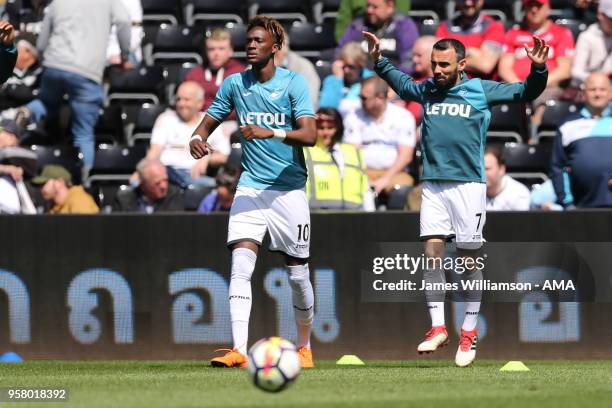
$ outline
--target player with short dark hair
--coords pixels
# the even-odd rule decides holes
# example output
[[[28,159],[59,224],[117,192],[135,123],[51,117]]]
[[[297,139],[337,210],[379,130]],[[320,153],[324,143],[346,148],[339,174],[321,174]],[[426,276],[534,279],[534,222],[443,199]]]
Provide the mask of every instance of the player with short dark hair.
[[[246,43],[246,58],[252,69],[229,76],[224,80],[214,100],[190,141],[190,150],[194,158],[199,159],[212,151],[206,139],[235,107],[242,135],[242,172],[230,214],[227,244],[232,251],[231,279],[229,289],[229,296],[233,343],[233,348],[223,356],[211,359],[211,364],[216,367],[245,367],[247,362],[246,352],[251,301],[251,287],[250,282],[259,249],[267,230],[271,239],[270,250],[283,253],[288,270],[298,334],[297,347],[303,367],[313,367],[313,362],[310,347],[310,336],[314,311],[314,293],[309,277],[310,216],[307,197],[304,190],[307,174],[302,146],[314,146],[316,139],[316,124],[307,83],[303,77],[291,71],[275,66],[274,57],[284,42],[284,31],[278,21],[262,16],[256,16],[248,23]]]
[[[486,183],[484,165],[485,140],[491,117],[491,106],[504,102],[530,101],[539,96],[545,88],[547,79],[546,61],[549,49],[544,41],[534,36],[534,49],[525,48],[532,62],[531,73],[525,82],[509,84],[475,78],[469,80],[464,72],[466,66],[465,47],[456,39],[442,39],[434,45],[431,57],[433,76],[420,84],[393,66],[387,59],[381,56],[379,40],[374,34],[363,32],[369,47],[369,52],[375,61],[375,70],[394,90],[403,99],[421,103],[424,108],[421,135],[421,145],[423,165],[423,187],[420,217],[420,237],[425,243],[425,254],[431,258],[441,258],[444,253],[444,242],[455,238],[459,256],[473,257],[484,241],[482,231],[486,217]],[[475,359],[477,335],[476,327],[480,304],[480,293],[466,292],[466,311],[455,361],[458,366],[468,366]],[[418,347],[418,352],[432,352],[449,341],[444,319],[444,291],[436,293],[426,293],[432,324],[424,340]],[[424,279],[429,282],[445,283],[444,269],[433,268],[424,270]],[[465,274],[464,279],[482,279],[482,270],[474,269]]]

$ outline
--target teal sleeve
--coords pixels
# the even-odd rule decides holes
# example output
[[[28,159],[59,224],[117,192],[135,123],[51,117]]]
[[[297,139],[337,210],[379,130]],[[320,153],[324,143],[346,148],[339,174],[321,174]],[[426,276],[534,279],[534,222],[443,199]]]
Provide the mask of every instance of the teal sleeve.
[[[232,85],[231,83],[233,75],[223,81],[212,103],[208,109],[207,114],[219,122],[223,122],[225,119],[231,112],[234,108],[234,101],[232,93]]]
[[[546,88],[548,73],[548,69],[538,70],[532,65],[530,74],[524,82],[519,82],[510,84],[493,81],[483,80],[482,83],[488,103],[491,105],[507,102],[525,102],[532,101],[538,97]]]
[[[288,91],[293,113],[296,119],[305,116],[314,116],[314,112],[312,106],[308,84],[303,76],[296,74],[290,82]]]
[[[14,44],[9,47],[3,46],[5,45],[0,45],[0,84],[4,83],[12,74],[14,69],[17,58],[17,51]]]
[[[416,83],[412,77],[393,66],[387,58],[381,57],[374,65],[374,70],[382,79],[386,81],[389,85],[403,100],[422,102],[423,87],[423,83]]]

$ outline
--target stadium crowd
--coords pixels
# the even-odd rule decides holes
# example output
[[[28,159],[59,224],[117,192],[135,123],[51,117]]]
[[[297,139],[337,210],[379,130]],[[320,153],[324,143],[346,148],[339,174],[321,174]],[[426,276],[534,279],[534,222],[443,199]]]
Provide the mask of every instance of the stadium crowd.
[[[254,0],[230,14],[210,1],[99,0],[94,5],[78,0],[0,0],[2,20],[14,26],[17,55],[14,71],[0,89],[0,213],[64,213],[198,211],[228,211],[237,185],[241,150],[238,120],[234,114],[211,135],[212,154],[196,162],[189,154],[188,141],[225,78],[246,68],[244,61],[245,22],[252,13],[263,13],[281,20],[290,40],[276,56],[276,63],[306,77],[317,116],[318,142],[304,151],[309,175],[307,191],[312,209],[360,210],[419,209],[419,126],[422,116],[420,105],[402,100],[372,72],[361,30],[371,31],[381,38],[382,53],[419,82],[433,75],[429,58],[435,40],[449,37],[463,41],[467,50],[467,76],[513,82],[525,80],[531,66],[523,45],[532,46],[534,32],[550,45],[548,88],[532,105],[500,105],[493,110],[485,157],[488,209],[514,211],[612,207],[612,121],[610,105],[612,68],[612,0],[511,0],[503,1],[465,0],[426,2],[399,0],[282,1],[283,6],[268,11]]]

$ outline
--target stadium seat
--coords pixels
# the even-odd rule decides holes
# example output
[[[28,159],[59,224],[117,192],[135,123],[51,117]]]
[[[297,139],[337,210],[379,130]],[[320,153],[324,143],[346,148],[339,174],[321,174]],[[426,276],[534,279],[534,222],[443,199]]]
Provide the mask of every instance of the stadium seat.
[[[431,35],[435,35],[436,30],[438,29],[439,23],[433,19],[423,19],[425,20],[420,20],[416,22],[417,24],[418,31],[421,36]]]
[[[175,101],[175,95],[177,87],[184,81],[186,76],[189,71],[198,66],[197,64],[193,63],[189,63],[185,62],[187,63],[177,64],[163,65],[166,73],[167,92],[166,99],[170,105],[174,105]]]
[[[193,185],[189,185],[184,192],[184,202],[186,211],[195,211],[198,209],[199,205],[204,197],[215,188],[210,186]]]
[[[82,155],[79,150],[79,149],[73,146],[49,146],[33,145],[29,148],[37,154],[38,169],[42,169],[45,165],[52,164],[57,164],[62,166],[68,170],[71,173],[74,183],[79,184],[81,180]]]
[[[107,99],[109,103],[117,100],[146,101],[156,104],[160,104],[160,98],[163,98],[165,91],[165,72],[162,66],[152,66],[150,67],[140,67],[124,72],[113,74],[110,78],[110,84]]]
[[[125,184],[125,180],[100,180],[92,182],[90,189],[94,198],[99,206],[102,213],[110,213],[112,210],[112,206],[118,191],[130,188],[130,186]]]
[[[249,19],[259,14],[263,14],[269,17],[284,21],[300,21],[306,23],[308,20],[305,13],[307,9],[306,5],[311,4],[307,1],[301,0],[252,0],[248,11]]]
[[[526,113],[524,104],[518,103],[506,104],[497,105],[492,108],[492,115],[487,136],[488,139],[494,139],[506,141],[514,141],[520,144],[527,135],[527,124]]]
[[[143,21],[169,22],[171,24],[179,24],[179,17],[181,16],[180,9],[180,1],[156,0],[141,0],[143,12]]]
[[[231,167],[237,168],[241,168],[242,147],[240,143],[233,143],[232,145],[230,154],[226,163],[226,166]]]
[[[118,146],[100,145],[96,151],[94,165],[90,172],[89,181],[91,182],[103,180],[105,181],[112,180],[128,180],[130,176],[135,170],[137,164],[146,154],[146,146],[142,145],[137,145],[132,147],[124,146]]]
[[[332,74],[331,63],[327,61],[319,60],[317,60],[314,64],[316,70],[318,75],[322,82],[328,75]]]
[[[406,207],[408,194],[412,188],[412,186],[397,186],[389,193],[387,201],[387,210],[404,210]]]
[[[242,24],[244,21],[242,16],[246,14],[244,8],[245,2],[242,0],[191,0],[185,7],[185,21],[190,26],[194,26],[196,22],[201,21],[208,22],[213,21],[220,22],[227,22],[231,21]]]
[[[539,173],[541,172],[533,173],[509,172],[507,174],[516,180],[520,182],[526,186],[531,190],[537,185],[539,185],[547,181],[549,178],[546,173]]]
[[[434,19],[437,23],[445,19],[450,10],[449,7],[453,5],[446,1],[418,0],[411,0],[411,6],[409,15],[416,20]]]
[[[537,133],[537,139],[539,140],[543,137],[553,137],[556,135],[559,125],[570,115],[579,111],[582,107],[578,104],[573,102],[565,101],[547,100],[546,105],[541,124],[538,126]]]
[[[123,112],[121,107],[117,105],[110,105],[100,110],[100,115],[94,129],[97,144],[105,143],[108,144],[118,144],[125,143],[124,117]]]
[[[153,105],[147,103],[139,106],[131,106],[126,108],[129,133],[129,144],[132,145],[139,141],[144,141],[148,142],[150,140],[153,127],[158,116],[167,109],[167,105]]]
[[[544,146],[510,143],[506,143],[503,150],[503,154],[506,164],[507,169],[509,172],[536,173],[542,173],[547,174],[549,170],[551,151],[548,147]]]
[[[289,36],[291,40],[290,46],[292,50],[301,55],[307,57],[320,57],[321,50],[333,48],[336,44],[333,27],[333,24],[327,24],[319,25],[311,23],[304,23],[296,22],[291,27],[289,31]]]
[[[318,24],[322,24],[326,19],[333,19],[337,18],[338,14],[338,10],[341,2],[341,0],[312,0],[312,13],[314,22]]]
[[[513,18],[513,7],[515,2],[512,0],[484,0],[483,11],[492,17],[497,19],[504,23]]]
[[[182,61],[180,62],[190,61],[199,64],[203,62],[202,55],[204,43],[204,32],[195,28],[181,25],[162,25],[158,31],[152,45],[151,55],[144,56],[151,64],[155,64],[161,60]]]
[[[568,28],[572,33],[574,40],[576,41],[580,33],[586,30],[588,26],[586,22],[579,20],[563,18],[562,19],[558,19],[554,22],[563,27]]]
[[[231,23],[232,22],[225,24],[225,28],[230,32],[232,45],[234,51],[233,58],[246,58],[246,28],[247,28],[245,24]]]

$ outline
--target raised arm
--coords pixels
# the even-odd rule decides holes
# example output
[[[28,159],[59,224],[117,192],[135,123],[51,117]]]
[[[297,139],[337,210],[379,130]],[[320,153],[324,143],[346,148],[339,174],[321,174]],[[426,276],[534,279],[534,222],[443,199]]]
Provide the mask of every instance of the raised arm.
[[[382,79],[386,81],[389,85],[402,99],[421,102],[422,86],[414,81],[411,76],[406,74],[391,64],[387,58],[382,57],[380,49],[380,41],[373,33],[363,31],[362,33],[368,44],[368,52],[374,61],[374,70]]]
[[[525,102],[534,100],[543,92],[546,87],[548,75],[546,63],[548,57],[549,47],[544,40],[534,36],[534,48],[530,50],[525,44],[525,49],[529,57],[532,61],[531,72],[524,82],[518,82],[510,84],[493,81],[482,81],[483,87],[487,96],[487,99],[490,105],[506,102]]]

